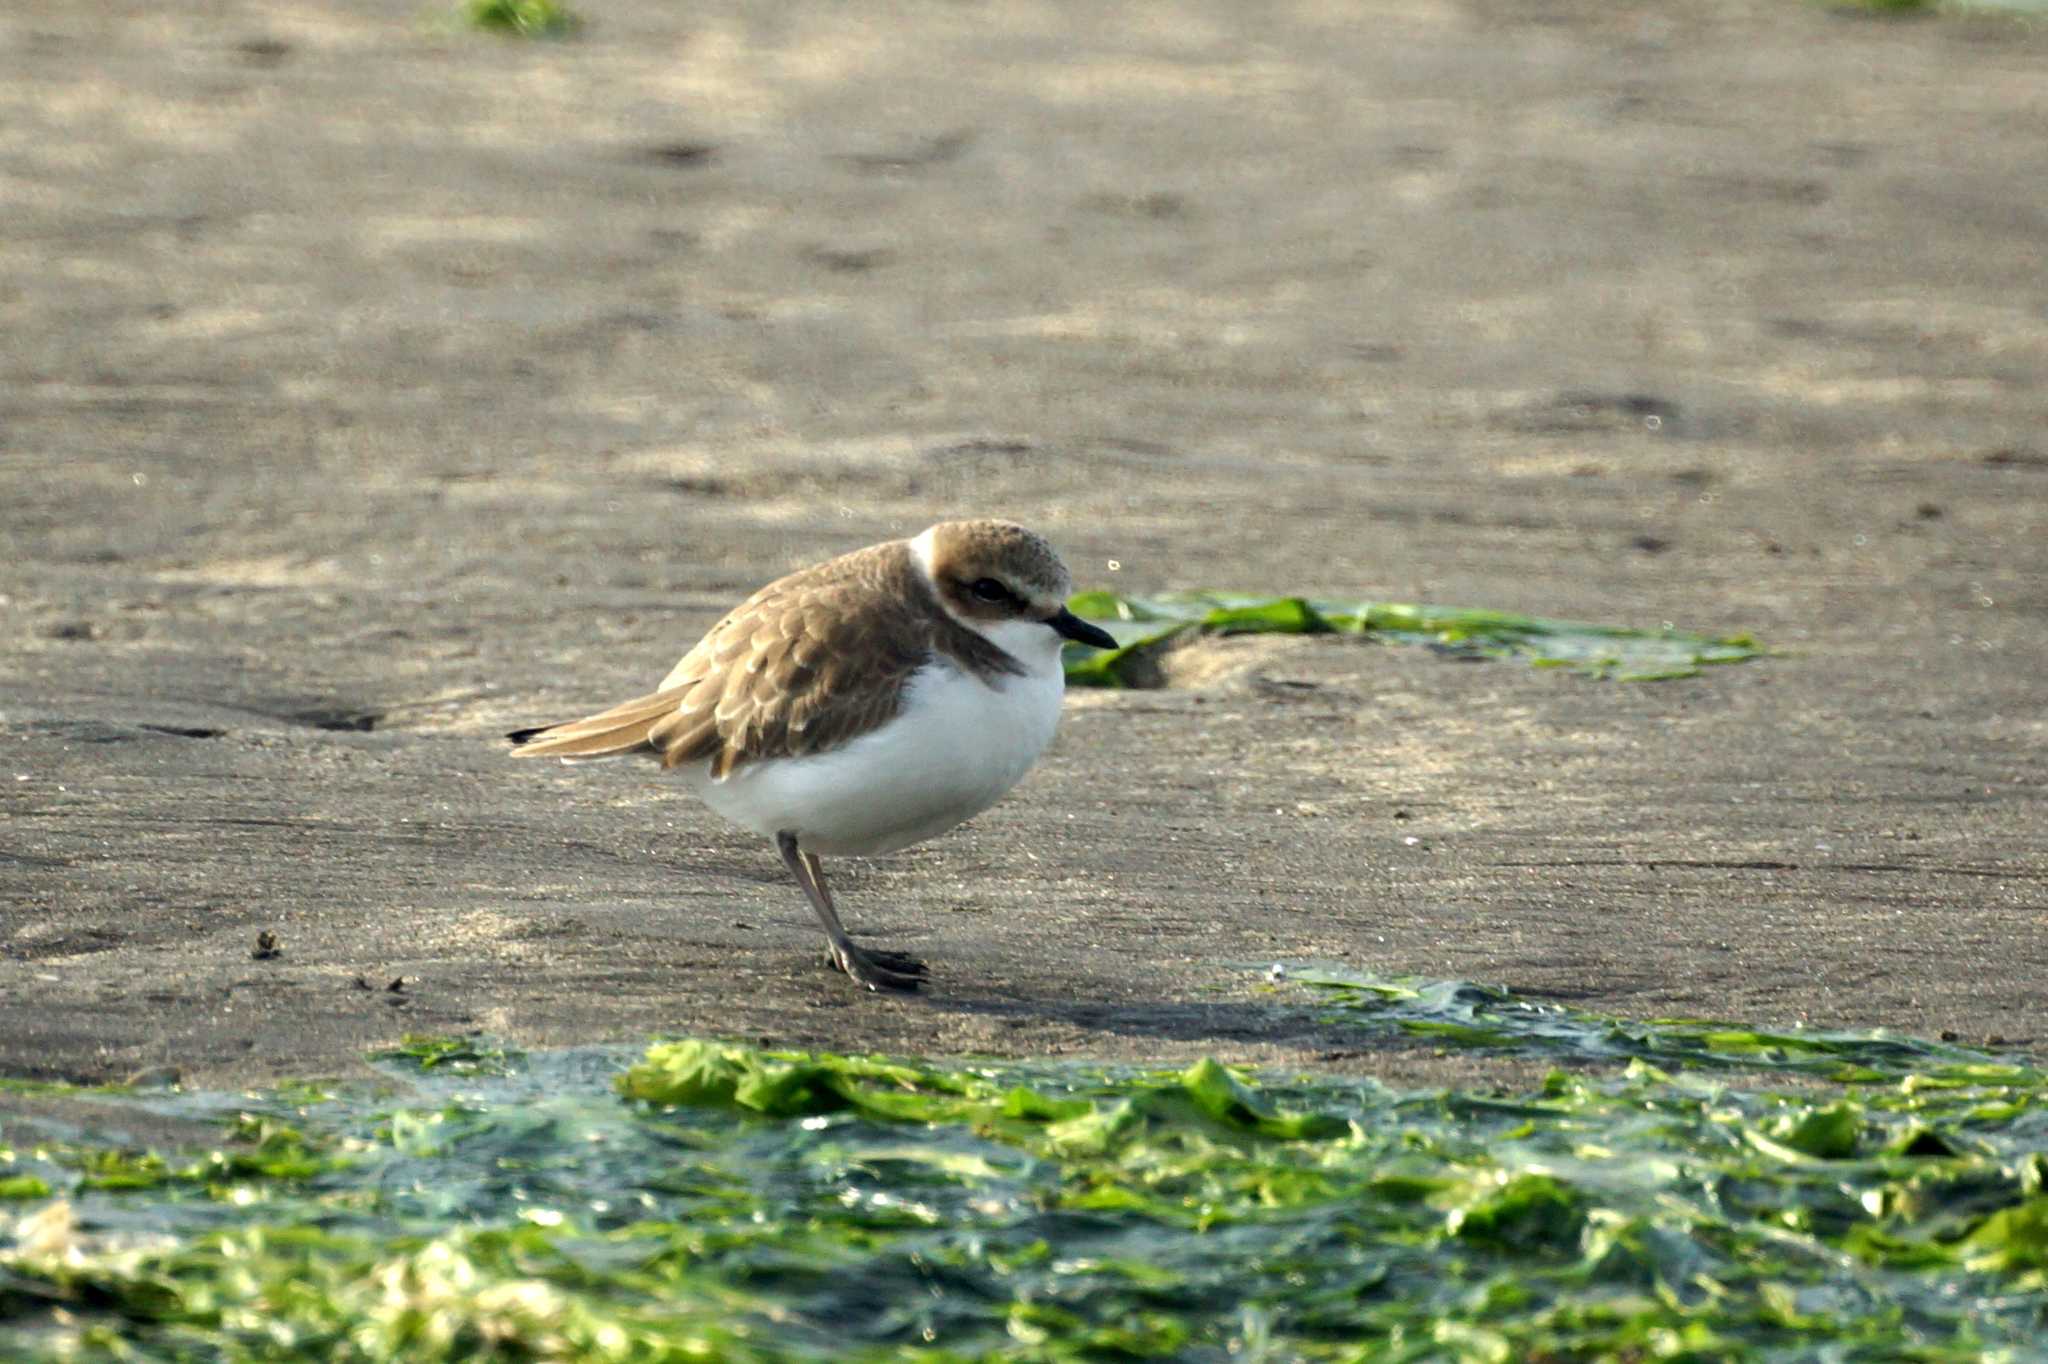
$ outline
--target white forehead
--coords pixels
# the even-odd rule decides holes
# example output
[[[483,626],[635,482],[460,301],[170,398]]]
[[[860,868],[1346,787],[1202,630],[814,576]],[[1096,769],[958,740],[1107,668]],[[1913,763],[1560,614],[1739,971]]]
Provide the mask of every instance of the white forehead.
[[[938,527],[934,526],[926,529],[910,541],[910,548],[917,563],[927,578],[932,577],[934,572],[933,550],[935,533]]]

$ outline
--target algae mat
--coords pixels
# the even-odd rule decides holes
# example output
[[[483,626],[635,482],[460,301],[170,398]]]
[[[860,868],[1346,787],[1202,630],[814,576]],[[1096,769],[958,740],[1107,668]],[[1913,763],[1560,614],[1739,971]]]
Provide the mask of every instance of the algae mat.
[[[98,1359],[1265,1359],[1669,1359],[1960,1360],[2037,1358],[2048,1297],[2048,1075],[2005,1057],[1887,1034],[1763,1033],[1722,1024],[1610,1020],[1458,982],[1414,983],[1304,970],[1275,990],[1314,989],[1366,1039],[1393,1031],[1553,1058],[1559,1067],[1535,1094],[1398,1093],[1367,1079],[1246,1075],[1207,1060],[1181,1071],[966,1064],[769,1052],[702,1040],[524,1056],[471,1040],[417,1039],[390,1058],[386,1090],[106,1096],[108,1104],[227,1123],[219,1149],[170,1157],[58,1130],[6,1152],[13,1244],[4,1262],[5,1347],[13,1356]]]
[[[1140,598],[1091,589],[1071,598],[1069,609],[1108,630],[1118,643],[1111,651],[1070,644],[1065,651],[1065,673],[1072,684],[1117,687],[1154,685],[1152,663],[1158,652],[1196,634],[1365,634],[1394,643],[1427,646],[1459,657],[1521,659],[1535,666],[1565,668],[1582,675],[1624,681],[1654,681],[1696,676],[1704,666],[1748,661],[1767,652],[1751,635],[1707,636],[1666,624],[1654,629],[1558,620],[1486,609],[1208,591],[1168,592]]]

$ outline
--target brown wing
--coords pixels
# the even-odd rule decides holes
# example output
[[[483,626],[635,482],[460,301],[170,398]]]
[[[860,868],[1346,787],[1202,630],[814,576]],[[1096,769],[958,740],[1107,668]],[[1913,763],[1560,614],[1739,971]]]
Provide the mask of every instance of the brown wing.
[[[900,542],[870,547],[786,577],[764,588],[714,627],[671,672],[658,695],[680,694],[674,711],[650,730],[648,738],[667,766],[707,760],[718,777],[753,759],[825,752],[885,722],[898,712],[907,680],[932,654],[937,606],[910,559],[908,547]]]
[[[1014,657],[947,615],[906,542],[890,542],[851,553],[772,582],[721,620],[673,669],[658,691],[569,724],[513,733],[517,754],[593,758],[642,751],[657,753],[667,767],[704,761],[718,778],[751,760],[825,752],[883,724],[899,712],[910,676],[939,653],[984,681],[1024,672]]]

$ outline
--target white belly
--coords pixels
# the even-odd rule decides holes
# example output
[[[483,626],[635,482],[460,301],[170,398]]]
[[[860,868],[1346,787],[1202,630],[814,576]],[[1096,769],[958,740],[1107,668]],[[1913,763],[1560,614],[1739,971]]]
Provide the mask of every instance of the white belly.
[[[888,853],[936,835],[991,806],[1022,778],[1055,733],[1064,683],[1056,648],[1018,657],[1031,671],[987,684],[945,662],[934,662],[911,678],[902,711],[885,726],[824,754],[749,763],[717,782],[701,767],[687,771],[694,790],[711,808],[732,823],[771,838],[785,831],[794,832],[803,848],[820,855]]]

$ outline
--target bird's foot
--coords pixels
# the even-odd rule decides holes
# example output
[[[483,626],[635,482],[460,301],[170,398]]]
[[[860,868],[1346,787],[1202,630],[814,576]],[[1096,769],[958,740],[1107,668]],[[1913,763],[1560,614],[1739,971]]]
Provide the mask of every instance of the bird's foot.
[[[853,980],[871,990],[916,991],[928,976],[928,970],[922,961],[904,954],[887,951],[866,952],[849,943],[843,946],[835,944],[830,949],[829,958],[833,966],[849,975]]]

